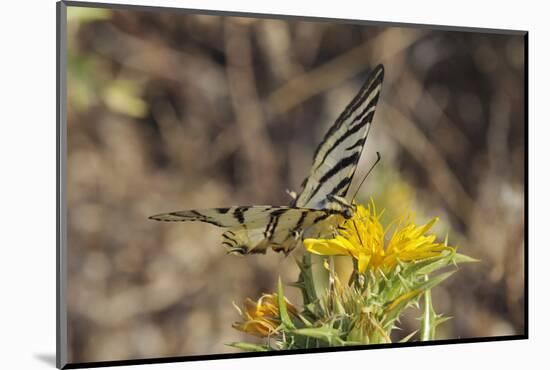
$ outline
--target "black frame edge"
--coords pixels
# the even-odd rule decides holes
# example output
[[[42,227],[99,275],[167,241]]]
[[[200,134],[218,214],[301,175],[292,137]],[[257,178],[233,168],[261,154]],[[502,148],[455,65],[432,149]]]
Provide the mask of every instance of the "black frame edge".
[[[438,340],[421,342],[395,343],[354,346],[340,347],[329,347],[313,349],[286,350],[282,351],[230,353],[220,354],[199,355],[155,358],[145,359],[119,360],[95,362],[73,363],[69,363],[62,368],[64,369],[94,368],[98,367],[155,364],[212,360],[262,357],[279,356],[284,356],[302,354],[308,354],[365,350],[370,350],[388,348],[398,349],[408,347],[421,347],[438,345],[461,344],[474,344],[486,342],[492,342],[516,340],[524,340],[528,338],[524,335],[510,335],[512,336],[490,337],[463,339]]]
[[[523,331],[526,338],[529,338],[529,240],[529,166],[529,32],[527,31],[523,37],[525,39],[523,49],[524,55],[523,62],[525,67],[524,74],[525,81],[524,82],[525,95],[524,97],[525,101],[523,106],[525,117],[525,154],[523,167],[525,188],[524,193],[524,219],[525,221],[523,229],[523,251],[524,255],[523,260],[523,270],[525,275],[523,278],[524,285],[523,290],[523,297],[524,301],[523,308],[525,310],[523,314]]]
[[[161,357],[144,359],[89,362],[71,363],[64,366],[63,369],[76,369],[113,366],[143,365],[160,364],[179,362],[232,359],[258,357],[285,356],[293,355],[338,352],[343,352],[391,348],[396,349],[408,347],[421,347],[438,345],[459,344],[474,344],[488,342],[499,342],[513,340],[522,340],[529,339],[524,335],[508,335],[510,336],[492,337],[487,337],[471,339],[453,339],[437,340],[422,342],[376,344],[358,346],[338,347],[330,347],[310,349],[288,350],[281,351],[263,352],[222,353],[220,354],[168,357]]]

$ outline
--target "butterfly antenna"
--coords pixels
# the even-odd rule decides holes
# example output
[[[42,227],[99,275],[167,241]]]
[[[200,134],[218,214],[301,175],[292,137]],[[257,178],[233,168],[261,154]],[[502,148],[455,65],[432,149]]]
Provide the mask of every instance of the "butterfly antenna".
[[[364,182],[375,167],[380,161],[381,160],[381,156],[379,152],[376,152],[377,158],[373,165],[370,168],[366,174],[363,178],[356,191],[352,199],[352,203],[354,201],[357,194]]]

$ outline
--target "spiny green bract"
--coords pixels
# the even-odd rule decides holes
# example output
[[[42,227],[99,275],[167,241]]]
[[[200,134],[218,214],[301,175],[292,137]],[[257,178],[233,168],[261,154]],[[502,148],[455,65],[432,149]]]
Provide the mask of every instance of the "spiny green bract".
[[[307,254],[298,263],[300,270],[299,280],[291,285],[301,290],[303,301],[302,310],[296,315],[288,315],[282,284],[279,280],[278,290],[279,328],[267,337],[264,344],[232,343],[228,345],[250,351],[319,348],[319,347],[361,345],[391,342],[391,333],[397,326],[399,318],[405,309],[418,304],[423,296],[423,312],[420,322],[421,328],[400,338],[400,342],[409,341],[420,330],[419,340],[434,340],[436,326],[449,319],[436,314],[432,306],[430,290],[451,276],[457,270],[439,271],[447,267],[453,268],[459,263],[475,262],[476,260],[452,251],[444,251],[443,255],[415,262],[399,263],[395,268],[385,274],[380,271],[367,270],[364,274],[358,273],[356,267],[348,283],[343,283],[328,263],[329,258]]]

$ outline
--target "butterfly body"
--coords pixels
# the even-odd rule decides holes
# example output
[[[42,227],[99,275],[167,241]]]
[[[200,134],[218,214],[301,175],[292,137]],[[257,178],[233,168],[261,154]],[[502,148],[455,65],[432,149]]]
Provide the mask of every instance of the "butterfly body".
[[[203,209],[172,212],[151,216],[151,219],[161,221],[198,221],[229,229],[222,234],[222,243],[230,254],[264,253],[270,248],[278,252],[289,253],[294,249],[304,236],[315,237],[329,233],[346,219],[350,218],[355,210],[354,206],[345,199],[367,137],[381,89],[384,70],[381,64],[373,70],[360,90],[329,130],[315,152],[312,168],[302,185],[302,191],[294,196],[290,206],[239,206],[224,208]]]

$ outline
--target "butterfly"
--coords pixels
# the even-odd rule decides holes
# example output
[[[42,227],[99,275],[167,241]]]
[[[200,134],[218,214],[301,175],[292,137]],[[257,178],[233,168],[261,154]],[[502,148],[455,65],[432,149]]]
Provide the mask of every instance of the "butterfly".
[[[301,185],[302,189],[299,194],[291,194],[293,200],[290,206],[237,206],[226,208],[198,209],[179,211],[155,215],[148,218],[159,221],[199,221],[227,229],[222,235],[222,243],[230,254],[264,253],[270,248],[277,252],[290,253],[304,237],[319,237],[353,216],[355,206],[346,197],[370,128],[381,91],[384,73],[383,65],[378,65],[369,74],[366,81],[352,100],[330,128],[315,151],[313,163],[308,175]]]

